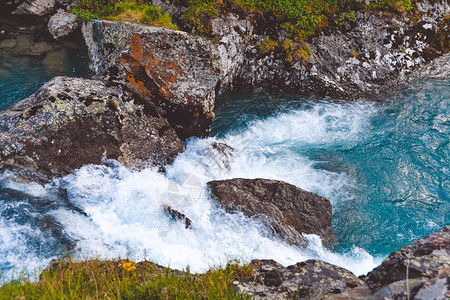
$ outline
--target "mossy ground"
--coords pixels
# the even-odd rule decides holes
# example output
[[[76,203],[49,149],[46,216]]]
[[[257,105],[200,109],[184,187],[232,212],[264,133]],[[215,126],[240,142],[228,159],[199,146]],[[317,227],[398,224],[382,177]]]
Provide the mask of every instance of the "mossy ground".
[[[161,7],[149,5],[132,0],[128,1],[108,0],[101,0],[97,1],[87,0],[83,0],[71,10],[77,15],[77,16],[84,20],[97,19],[103,19],[113,21],[118,21],[135,23],[147,25],[164,27],[172,29],[179,29],[172,21],[170,14],[162,11]]]
[[[213,268],[205,274],[193,274],[188,271],[177,271],[162,267],[147,261],[135,264],[133,261],[127,260],[108,261],[92,260],[81,262],[75,262],[69,260],[55,263],[41,273],[39,281],[34,283],[29,281],[26,277],[4,284],[0,288],[0,299],[248,299],[250,298],[236,293],[232,283],[236,280],[251,277],[252,269],[249,264],[243,265],[235,261],[231,262],[224,268]]]

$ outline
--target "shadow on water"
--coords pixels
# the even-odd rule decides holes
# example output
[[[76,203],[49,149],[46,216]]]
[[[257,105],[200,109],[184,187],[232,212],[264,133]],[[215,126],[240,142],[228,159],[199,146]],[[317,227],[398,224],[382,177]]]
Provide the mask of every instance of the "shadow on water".
[[[44,83],[56,76],[64,76],[85,77],[90,75],[88,55],[80,30],[68,37],[55,42],[45,27],[46,21],[42,19],[22,16],[18,17],[10,16],[0,16],[0,111],[8,108],[12,105],[36,92]]]

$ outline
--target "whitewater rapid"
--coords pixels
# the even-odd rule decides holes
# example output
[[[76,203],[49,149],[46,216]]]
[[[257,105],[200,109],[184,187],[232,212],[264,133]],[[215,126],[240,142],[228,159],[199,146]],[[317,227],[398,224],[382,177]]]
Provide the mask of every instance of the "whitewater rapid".
[[[267,228],[257,220],[247,218],[240,213],[232,214],[226,213],[211,197],[205,183],[211,180],[234,178],[263,178],[283,180],[304,189],[328,197],[334,207],[356,196],[352,192],[357,186],[356,178],[345,172],[336,172],[316,167],[317,163],[301,153],[306,149],[327,145],[349,148],[357,146],[365,136],[370,118],[380,110],[374,104],[366,103],[338,103],[316,102],[312,106],[281,113],[248,122],[245,127],[232,129],[219,138],[192,139],[187,142],[187,147],[163,173],[151,168],[140,170],[129,169],[114,161],[105,161],[105,165],[88,165],[63,178],[57,179],[44,187],[34,184],[25,184],[14,182],[12,174],[3,174],[3,188],[18,191],[39,199],[49,199],[59,187],[66,189],[70,205],[59,205],[44,212],[60,230],[59,234],[66,240],[76,244],[72,253],[75,259],[98,258],[102,259],[129,258],[138,261],[146,259],[171,268],[184,269],[188,267],[194,272],[203,272],[214,266],[221,265],[234,258],[244,262],[254,259],[273,259],[285,265],[309,259],[320,259],[346,268],[358,275],[367,273],[381,261],[382,257],[374,257],[362,248],[353,246],[344,252],[334,252],[323,247],[319,237],[312,235],[305,236],[306,245],[305,249],[288,245],[272,236]],[[45,267],[50,260],[56,258],[60,253],[48,248],[61,246],[51,234],[45,234],[32,223],[21,222],[14,218],[2,218],[0,222],[0,253],[7,263],[2,265],[7,277],[25,268],[30,271]],[[169,218],[162,208],[167,204],[185,214],[192,222],[192,226],[187,230],[183,223]],[[232,156],[222,156],[210,146],[216,142],[225,143],[234,148]]]

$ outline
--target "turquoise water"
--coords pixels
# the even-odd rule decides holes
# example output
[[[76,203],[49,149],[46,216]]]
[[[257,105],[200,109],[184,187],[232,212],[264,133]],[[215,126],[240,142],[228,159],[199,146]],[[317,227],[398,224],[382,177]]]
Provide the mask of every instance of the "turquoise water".
[[[32,272],[74,248],[82,250],[73,252],[75,258],[112,258],[120,256],[141,260],[145,258],[175,268],[185,268],[188,264],[192,271],[204,271],[212,265],[223,263],[230,259],[272,258],[286,265],[311,258],[322,259],[349,269],[358,275],[367,273],[389,254],[417,238],[430,233],[449,223],[450,195],[449,144],[450,122],[450,79],[425,79],[414,82],[395,96],[380,102],[346,102],[329,99],[306,98],[296,95],[268,95],[253,91],[227,94],[218,100],[212,138],[188,140],[186,149],[163,174],[154,169],[131,170],[111,160],[102,165],[90,165],[45,186],[15,182],[14,174],[3,173],[0,180],[0,268],[7,279],[23,269]],[[224,212],[211,197],[206,187],[207,181],[235,177],[279,179],[327,197],[333,205],[333,226],[339,242],[331,249],[324,248],[317,236],[305,236],[306,247],[300,248],[288,245],[272,236],[260,221]],[[176,183],[181,191],[190,189],[185,183],[186,174],[195,178],[200,192],[189,202],[175,203],[170,195],[172,184]],[[193,222],[191,230],[165,216],[162,206],[168,204],[186,214]],[[211,153],[210,145],[214,142],[224,142],[235,148],[235,155],[224,164],[221,157]]]
[[[83,77],[89,74],[88,64],[89,60],[86,50],[75,43],[66,42],[66,47],[56,46],[54,50],[47,54],[39,56],[25,56],[17,54],[13,49],[0,49],[0,110],[5,110],[15,103],[29,96],[35,92],[46,82],[56,76],[65,75],[63,76]]]
[[[216,112],[218,116],[213,133],[220,136],[227,135],[229,131],[236,132],[251,130],[257,135],[256,139],[270,150],[265,153],[268,160],[284,157],[286,162],[293,161],[297,158],[306,158],[315,170],[324,170],[345,176],[344,183],[337,183],[331,192],[319,183],[310,190],[327,195],[334,205],[333,226],[339,240],[338,250],[342,252],[356,245],[376,256],[385,256],[401,247],[450,223],[450,80],[425,80],[413,82],[410,88],[404,90],[396,97],[377,103],[360,102],[352,103],[307,99],[296,96],[277,97],[254,94],[237,97],[233,95],[226,96],[223,103],[218,104]],[[295,175],[286,175],[285,180],[296,182]],[[331,184],[325,181],[323,185]]]

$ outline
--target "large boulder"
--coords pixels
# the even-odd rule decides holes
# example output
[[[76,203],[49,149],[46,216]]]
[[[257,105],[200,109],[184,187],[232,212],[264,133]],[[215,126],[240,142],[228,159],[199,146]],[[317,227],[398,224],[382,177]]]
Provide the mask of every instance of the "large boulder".
[[[238,293],[245,293],[258,299],[320,299],[327,295],[341,293],[364,283],[361,279],[357,278],[354,274],[347,270],[342,268],[322,261],[310,260],[286,267],[284,267],[272,260],[252,260],[253,271],[252,278],[233,282]]]
[[[98,77],[125,85],[134,91],[139,93],[149,101],[153,101],[167,112],[167,118],[180,136],[185,139],[191,136],[208,136],[213,116],[216,88],[219,81],[220,67],[216,49],[212,42],[206,39],[183,32],[160,27],[153,27],[127,23],[94,20],[83,24],[83,32],[92,61],[92,67]]]
[[[409,245],[403,247],[398,251],[390,254],[388,258],[379,266],[364,277],[366,283],[337,295],[327,295],[326,299],[344,300],[383,299],[447,299],[450,294],[450,226],[446,226],[439,231],[415,241]]]
[[[58,39],[67,36],[79,27],[77,20],[77,16],[75,14],[66,12],[62,10],[60,10],[50,18],[47,26],[50,33],[54,39]]]
[[[403,247],[398,251],[393,253],[378,267],[369,273],[366,281],[368,286],[374,291],[389,296],[392,290],[392,286],[404,285],[406,288],[408,280],[411,288],[410,295],[416,294],[417,298],[428,299],[424,296],[419,298],[419,295],[427,295],[434,292],[430,290],[435,288],[435,292],[442,293],[431,298],[438,299],[445,298],[446,293],[449,293],[450,257],[450,226],[447,226],[442,229],[430,235],[423,237],[409,245]],[[403,289],[405,297],[407,293],[407,289]]]
[[[238,211],[242,212],[249,217],[258,216],[270,225],[280,237],[284,238],[288,242],[298,245],[302,245],[302,234],[316,234],[327,239],[330,237],[331,229],[332,207],[330,203],[326,198],[310,192],[305,191],[290,184],[281,181],[262,179],[242,179],[238,178],[234,179],[208,182],[211,192],[228,211]]]
[[[184,144],[164,117],[164,112],[153,104],[144,100],[124,87],[96,80],[62,77],[56,77],[41,88],[37,93],[15,105],[11,109],[0,114],[0,170],[13,169],[23,178],[45,182],[55,176],[64,175],[85,164],[100,163],[103,157],[117,159],[125,164],[139,167],[148,165],[163,166],[171,161],[183,149]]]

